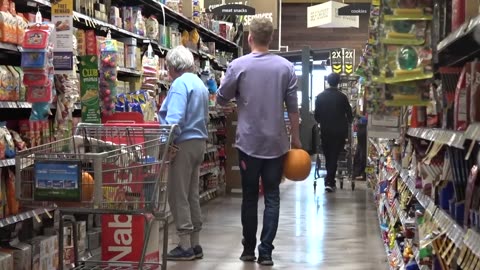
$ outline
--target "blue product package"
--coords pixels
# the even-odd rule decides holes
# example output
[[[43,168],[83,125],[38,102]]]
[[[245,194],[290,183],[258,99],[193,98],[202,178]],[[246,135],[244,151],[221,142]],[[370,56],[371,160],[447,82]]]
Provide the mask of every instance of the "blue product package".
[[[447,210],[449,209],[449,202],[454,196],[454,185],[452,181],[448,181],[446,185],[442,188],[441,189],[439,193],[439,205],[442,209]]]
[[[455,211],[456,215],[454,217],[457,223],[463,226],[464,221],[465,207],[465,203],[463,202],[459,202],[455,204]]]
[[[21,55],[21,67],[24,68],[46,68],[47,66],[47,60],[46,51],[23,51]]]

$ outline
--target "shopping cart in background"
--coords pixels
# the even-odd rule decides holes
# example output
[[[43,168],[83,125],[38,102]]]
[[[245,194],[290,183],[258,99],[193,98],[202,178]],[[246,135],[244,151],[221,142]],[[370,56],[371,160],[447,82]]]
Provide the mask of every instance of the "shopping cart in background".
[[[336,177],[339,182],[340,188],[343,189],[344,185],[344,181],[350,181],[352,190],[356,189],[355,188],[355,182],[353,178],[353,139],[352,128],[353,127],[349,126],[348,135],[346,140],[344,149],[341,152],[338,160],[337,175]],[[314,192],[316,192],[317,184],[317,180],[322,178],[323,179],[326,175],[325,158],[323,150],[321,145],[321,138],[320,129],[318,126],[314,128],[314,134],[316,142],[316,157],[314,179]]]
[[[24,205],[57,207],[59,214],[59,261],[63,262],[64,255],[72,256],[72,269],[160,269],[166,270],[166,254],[168,242],[167,197],[167,177],[168,167],[172,154],[175,150],[172,145],[173,136],[176,126],[148,124],[106,123],[97,125],[81,125],[76,128],[75,136],[23,151],[17,155],[16,192],[17,197]],[[64,227],[66,223],[73,224],[73,228],[77,228],[77,222],[74,215],[97,214],[102,216],[102,247],[101,258],[89,257],[89,252],[78,251],[77,229],[73,229],[73,255],[64,253]],[[160,261],[160,233],[163,228],[163,255]],[[59,269],[63,269],[63,263],[60,263]]]

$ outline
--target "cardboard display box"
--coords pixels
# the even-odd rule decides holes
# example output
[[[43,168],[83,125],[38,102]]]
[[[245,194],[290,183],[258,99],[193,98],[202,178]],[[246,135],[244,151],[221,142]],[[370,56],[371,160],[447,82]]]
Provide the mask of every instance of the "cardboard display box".
[[[237,121],[238,117],[236,111],[235,111],[227,116],[226,121],[226,144],[225,148],[226,158],[226,167],[225,171],[226,185],[226,192],[231,193],[233,189],[241,189],[241,180],[239,167],[238,150],[234,147],[236,135]]]

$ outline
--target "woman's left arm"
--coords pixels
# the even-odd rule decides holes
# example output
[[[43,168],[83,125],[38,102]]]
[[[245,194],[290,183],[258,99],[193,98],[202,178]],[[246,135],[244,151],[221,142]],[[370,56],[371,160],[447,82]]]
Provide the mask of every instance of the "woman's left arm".
[[[179,82],[175,83],[174,81],[169,91],[168,98],[164,101],[165,103],[161,110],[160,109],[160,114],[164,114],[166,116],[162,117],[161,121],[168,125],[176,124],[181,130],[184,125],[185,117],[187,106],[187,95],[188,97],[187,89],[184,83]]]

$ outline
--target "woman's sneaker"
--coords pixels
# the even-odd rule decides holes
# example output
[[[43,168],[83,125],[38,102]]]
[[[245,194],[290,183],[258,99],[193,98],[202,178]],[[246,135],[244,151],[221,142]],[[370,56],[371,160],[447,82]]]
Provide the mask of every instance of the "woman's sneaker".
[[[198,246],[193,247],[193,249],[195,256],[196,259],[202,259],[203,257],[204,256],[202,247],[200,245],[196,245]]]
[[[196,256],[193,249],[192,248],[186,249],[186,250],[179,246],[176,247],[167,254],[167,260],[174,261],[190,261],[195,259],[197,257]]]

